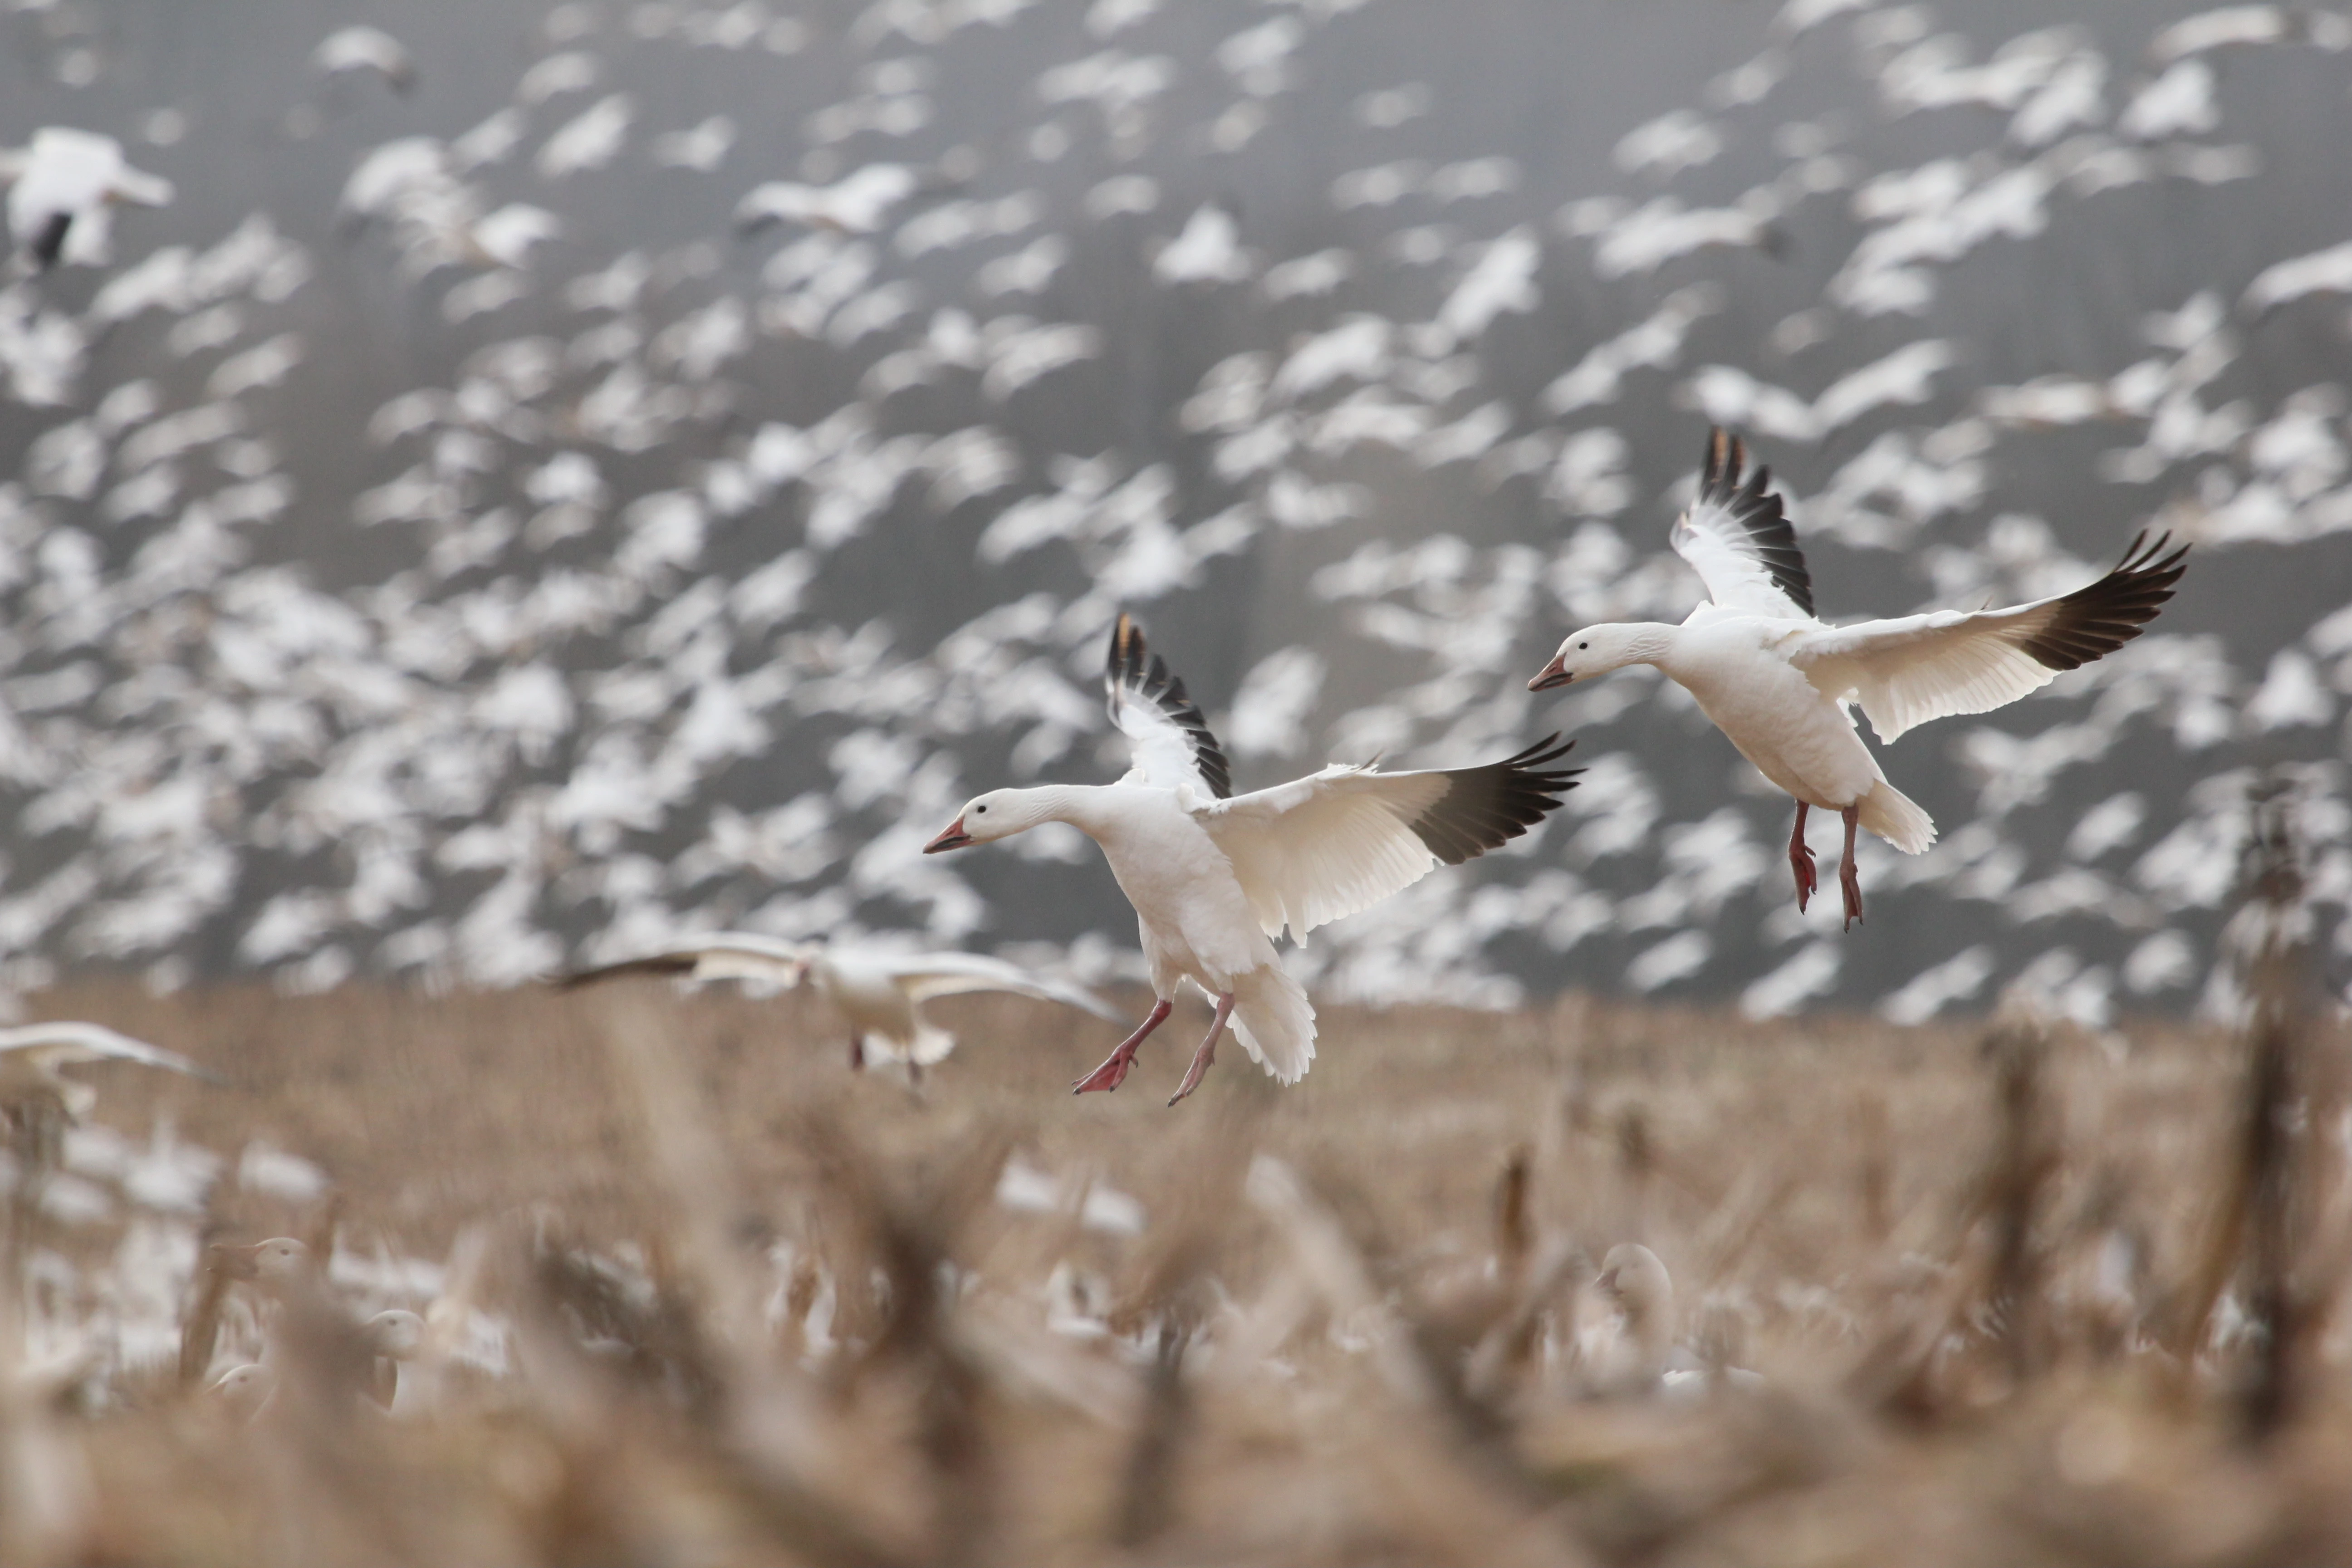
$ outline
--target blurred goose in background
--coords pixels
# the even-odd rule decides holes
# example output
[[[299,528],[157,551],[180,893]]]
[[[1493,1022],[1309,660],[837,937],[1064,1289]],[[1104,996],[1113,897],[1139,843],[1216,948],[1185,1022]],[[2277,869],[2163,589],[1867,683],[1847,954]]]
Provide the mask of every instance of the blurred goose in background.
[[[217,1084],[223,1080],[186,1058],[96,1024],[75,1021],[49,1021],[0,1029],[0,1105],[45,1099],[60,1105],[71,1121],[82,1121],[95,1104],[97,1090],[89,1085],[64,1077],[64,1068],[111,1061],[128,1061],[185,1074]]]
[[[215,1243],[211,1249],[227,1277],[251,1284],[264,1296],[277,1300],[320,1280],[320,1272],[310,1247],[298,1238],[279,1237],[247,1244]]]
[[[1601,1389],[1620,1394],[1667,1393],[1686,1394],[1703,1393],[1717,1380],[1736,1387],[1754,1387],[1763,1381],[1757,1373],[1738,1367],[1709,1368],[1677,1342],[1678,1315],[1674,1283],[1665,1265],[1653,1250],[1639,1242],[1612,1245],[1593,1284],[1601,1296],[1615,1309],[1619,1320],[1615,1342],[1600,1348]]]
[[[1858,827],[1867,828],[1908,855],[1925,852],[1936,837],[1929,815],[1890,785],[1858,732],[1849,707],[1858,702],[1884,743],[1932,719],[2000,708],[2134,639],[2175,591],[2189,547],[2164,553],[2169,535],[2149,542],[2143,531],[2109,574],[2074,592],[2002,610],[1944,611],[1832,627],[1815,617],[1808,568],[1765,467],[1744,478],[1744,446],[1718,427],[1711,433],[1697,497],[1672,530],[1673,547],[1697,571],[1709,597],[1682,623],[1603,623],[1572,633],[1528,686],[1538,692],[1638,664],[1652,665],[1691,692],[1703,711],[1770,782],[1798,801],[1789,851],[1801,911],[1819,885],[1803,834],[1809,807],[1840,812],[1846,829],[1840,877],[1847,926],[1864,914],[1853,847]]]
[[[41,127],[22,151],[0,152],[0,180],[12,181],[7,209],[10,232],[23,260],[34,270],[46,271],[61,261],[102,265],[108,258],[108,211],[114,205],[125,202],[157,207],[172,202],[175,189],[169,181],[134,169],[126,162],[121,145],[114,137],[70,128]]]
[[[1296,941],[1316,927],[1367,908],[1418,881],[1439,863],[1456,865],[1518,837],[1559,805],[1577,772],[1551,767],[1572,747],[1554,736],[1501,762],[1469,769],[1383,773],[1373,764],[1334,763],[1308,778],[1234,797],[1227,759],[1198,707],[1124,613],[1112,629],[1106,678],[1110,717],[1131,743],[1136,765],[1113,785],[1000,789],[973,798],[924,849],[929,854],[996,841],[1055,820],[1074,826],[1097,842],[1137,915],[1157,1001],[1144,1023],[1073,1090],[1117,1089],[1141,1043],[1168,1016],[1180,984],[1189,978],[1214,1002],[1214,1018],[1170,1105],[1197,1089],[1228,1021],[1246,1052],[1285,1085],[1303,1076],[1314,1056],[1314,1012],[1302,985],[1283,968],[1272,940],[1287,930]]]
[[[257,1418],[272,1401],[277,1392],[278,1379],[272,1369],[257,1362],[231,1366],[205,1388],[205,1395],[236,1422],[248,1423]]]
[[[864,1068],[870,1055],[883,1061],[905,1064],[913,1074],[945,1058],[957,1044],[954,1035],[925,1022],[919,1005],[940,996],[977,992],[1007,992],[1074,1006],[1114,1022],[1121,1016],[1109,1005],[1083,987],[992,957],[952,952],[900,952],[782,940],[748,933],[718,933],[650,955],[582,972],[559,983],[566,989],[619,976],[657,974],[694,981],[744,980],[788,989],[807,982],[847,1020],[851,1030],[849,1058],[853,1069]]]
[[[414,88],[416,76],[415,60],[404,46],[386,32],[370,26],[355,25],[331,33],[317,46],[310,56],[310,68],[331,79],[370,71],[383,78],[395,91],[404,95]]]
[[[402,1380],[401,1364],[416,1357],[425,1345],[425,1322],[418,1313],[403,1309],[388,1309],[376,1313],[358,1325],[362,1346],[372,1361],[366,1390],[368,1396],[386,1411],[398,1408]]]

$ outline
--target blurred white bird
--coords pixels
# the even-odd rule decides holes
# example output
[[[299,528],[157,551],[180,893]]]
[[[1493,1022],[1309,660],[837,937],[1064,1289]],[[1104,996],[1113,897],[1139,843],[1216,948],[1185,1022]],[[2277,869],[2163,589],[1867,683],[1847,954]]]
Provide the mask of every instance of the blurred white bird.
[[[358,25],[341,29],[322,40],[311,53],[311,68],[330,79],[371,70],[383,78],[395,90],[405,95],[415,85],[416,75],[415,62],[405,47],[386,32],[373,26]]]
[[[1809,572],[1766,468],[1744,478],[1744,447],[1718,427],[1711,434],[1697,498],[1673,528],[1672,544],[1698,574],[1710,597],[1682,623],[1605,623],[1572,633],[1528,686],[1538,692],[1638,664],[1653,665],[1691,692],[1707,716],[1764,775],[1799,803],[1789,851],[1801,911],[1818,885],[1803,829],[1811,805],[1841,812],[1846,831],[1840,877],[1847,924],[1863,915],[1853,843],[1860,826],[1909,854],[1924,853],[1936,837],[1928,814],[1891,786],[1857,732],[1848,704],[1858,702],[1884,742],[1930,719],[2000,708],[2135,638],[2174,592],[2189,547],[2163,556],[2166,539],[2137,539],[2115,571],[2075,592],[1996,612],[1940,612],[1832,628],[1814,616]]]
[[[136,170],[126,162],[121,143],[110,136],[70,128],[41,127],[22,151],[0,152],[0,178],[14,182],[7,199],[10,234],[32,268],[44,271],[61,261],[100,266],[108,259],[108,211],[121,202],[159,207],[173,201],[175,189],[168,180]]]
[[[37,1098],[54,1098],[76,1121],[85,1117],[95,1103],[97,1092],[90,1085],[64,1077],[61,1068],[110,1061],[127,1061],[183,1073],[219,1084],[223,1080],[184,1056],[121,1034],[103,1026],[78,1021],[52,1021],[0,1029],[0,1103]]]
[[[1314,1057],[1314,1011],[1301,984],[1283,968],[1272,941],[1287,928],[1295,938],[1403,890],[1441,863],[1458,864],[1517,837],[1559,806],[1574,773],[1548,768],[1570,749],[1548,740],[1495,764],[1447,772],[1382,773],[1373,765],[1334,764],[1306,779],[1234,798],[1226,758],[1201,711],[1126,614],[1113,626],[1105,677],[1110,716],[1132,744],[1136,765],[1114,785],[1002,789],[973,798],[924,849],[927,855],[1003,839],[1051,821],[1074,825],[1101,847],[1121,889],[1135,908],[1158,1001],[1144,1023],[1073,1091],[1118,1089],[1142,1041],[1169,1016],[1178,987],[1188,978],[1215,1001],[1214,1018],[1171,1104],[1198,1087],[1229,1020],[1244,1049],[1283,1084],[1303,1077]]]
[[[1644,1245],[1628,1242],[1612,1245],[1593,1284],[1600,1296],[1615,1309],[1618,1318],[1615,1340],[1591,1348],[1595,1388],[1601,1393],[1632,1395],[1658,1394],[1683,1396],[1703,1394],[1718,1385],[1749,1389],[1762,1384],[1760,1375],[1745,1368],[1707,1365],[1677,1341],[1678,1313],[1672,1276],[1658,1256]]]
[[[945,1058],[955,1047],[956,1037],[924,1021],[919,1005],[940,996],[986,991],[1008,992],[1074,1006],[1115,1022],[1119,1013],[1085,988],[989,956],[952,952],[901,952],[775,939],[750,933],[718,933],[645,957],[592,969],[562,981],[565,989],[623,975],[666,974],[697,982],[734,979],[792,989],[806,981],[844,1016],[850,1027],[849,1065],[861,1069],[870,1058],[907,1065],[913,1074]]]
[[[881,226],[891,211],[916,193],[919,181],[913,169],[896,163],[868,164],[830,186],[815,186],[796,182],[772,182],[756,187],[742,198],[735,209],[735,223],[747,232],[778,221],[795,221],[811,226],[854,234],[870,234]]]

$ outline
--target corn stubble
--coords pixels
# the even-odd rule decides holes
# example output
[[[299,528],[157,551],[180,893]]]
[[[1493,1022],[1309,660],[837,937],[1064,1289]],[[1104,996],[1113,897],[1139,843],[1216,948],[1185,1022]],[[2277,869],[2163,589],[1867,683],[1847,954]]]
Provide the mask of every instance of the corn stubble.
[[[1331,1051],[1300,1088],[1278,1092],[1233,1067],[1177,1113],[1146,1092],[1070,1101],[1053,1089],[1098,1047],[1082,1026],[1007,998],[957,1007],[965,1048],[923,1084],[843,1075],[824,1016],[793,997],[761,1003],[647,985],[594,999],[519,994],[430,999],[363,990],[297,1001],[226,989],[167,999],[95,984],[38,1000],[169,1039],[236,1075],[243,1089],[109,1081],[100,1116],[132,1129],[161,1116],[218,1149],[263,1128],[334,1172],[335,1194],[299,1213],[221,1183],[206,1235],[448,1257],[404,1404],[388,1415],[362,1396],[367,1358],[328,1293],[294,1294],[274,1310],[269,1395],[254,1412],[209,1389],[241,1292],[206,1268],[187,1292],[179,1364],[102,1377],[28,1352],[23,1307],[42,1255],[103,1258],[106,1226],[62,1226],[28,1200],[52,1126],[19,1119],[0,1388],[0,1559],[12,1563],[2263,1563],[2352,1558],[2352,1416],[2337,1290],[2352,1246],[2340,1129],[2342,1037],[2313,981],[2286,804],[2257,802],[2238,944],[2247,1022],[2236,1032],[2136,1025],[2100,1038],[2012,1007],[1985,1025],[1900,1030],[1852,1018],[1751,1025],[1717,1013],[1570,999],[1544,1014],[1328,1011]],[[1617,1373],[1597,1260],[1630,1239],[1666,1260],[1690,1373],[1669,1394]],[[477,1309],[506,1324],[511,1358],[499,1376],[454,1356],[455,1324]],[[1140,1199],[1142,1229],[1089,1223],[1089,1181]],[[1057,1176],[1058,1204],[999,1202],[1013,1164]]]

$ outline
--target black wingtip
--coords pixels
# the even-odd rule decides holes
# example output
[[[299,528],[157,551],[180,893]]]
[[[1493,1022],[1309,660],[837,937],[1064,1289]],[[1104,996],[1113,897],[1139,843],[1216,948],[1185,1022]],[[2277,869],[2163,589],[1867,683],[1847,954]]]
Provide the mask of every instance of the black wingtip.
[[[1106,669],[1106,693],[1115,720],[1123,691],[1152,702],[1185,731],[1199,775],[1215,799],[1231,798],[1231,766],[1198,704],[1191,699],[1181,679],[1173,674],[1160,657],[1150,654],[1144,635],[1129,615],[1121,611],[1113,626]]]
[[[671,976],[693,972],[698,962],[694,955],[678,953],[630,960],[553,977],[547,982],[551,988],[560,991],[572,991],[605,981],[633,975],[657,975]]]
[[[74,216],[70,211],[59,211],[48,215],[28,243],[28,249],[38,270],[46,272],[53,268],[60,258]]]
[[[1429,850],[1447,865],[1458,865],[1519,837],[1559,806],[1582,770],[1550,767],[1572,750],[1575,742],[1555,733],[1497,763],[1446,773],[1449,789],[1408,825]]]
[[[2057,601],[2053,618],[2020,646],[2047,669],[2071,670],[2109,654],[2138,637],[2177,590],[2191,546],[2185,542],[2170,549],[2172,536],[2168,531],[2151,539],[2145,528],[2135,536],[2116,567],[2098,580]]]
[[[1774,584],[1808,617],[1816,615],[1808,568],[1780,496],[1770,490],[1770,468],[1760,464],[1742,479],[1748,458],[1742,440],[1720,426],[1712,426],[1704,458],[1697,503],[1721,507],[1748,535]]]

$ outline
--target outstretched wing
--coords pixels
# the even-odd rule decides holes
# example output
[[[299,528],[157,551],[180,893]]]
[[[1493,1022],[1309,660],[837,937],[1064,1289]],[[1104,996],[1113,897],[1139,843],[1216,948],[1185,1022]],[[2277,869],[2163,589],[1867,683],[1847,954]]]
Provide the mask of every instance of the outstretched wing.
[[[1123,1021],[1123,1015],[1086,988],[992,957],[956,952],[934,952],[913,955],[893,963],[898,982],[910,999],[919,1003],[941,995],[986,991],[1008,992],[1071,1005],[1112,1021]]]
[[[1809,573],[1780,498],[1769,490],[1769,468],[1759,466],[1742,482],[1746,456],[1743,443],[1719,427],[1711,430],[1697,496],[1671,531],[1671,544],[1698,574],[1714,603],[1724,607],[1772,617],[1810,620],[1815,616]]]
[[[1228,761],[1199,709],[1160,658],[1150,654],[1143,635],[1126,613],[1120,614],[1111,635],[1106,674],[1108,706],[1113,723],[1129,739],[1140,781],[1156,787],[1171,788],[1189,783],[1212,798],[1223,800],[1232,795]]]
[[[633,975],[665,975],[704,981],[730,979],[751,980],[788,986],[795,984],[815,949],[808,944],[750,933],[722,932],[656,953],[570,974],[556,982],[560,989],[569,989],[604,980]]]
[[[1335,764],[1307,778],[1201,808],[1195,816],[1227,856],[1263,930],[1271,937],[1288,930],[1294,938],[1391,896],[1417,881],[1440,863],[1456,865],[1518,837],[1557,806],[1580,771],[1553,767],[1573,746],[1555,735],[1502,762],[1462,770],[1384,773],[1370,766]]]
[[[0,1029],[0,1053],[21,1053],[31,1060],[57,1067],[122,1059],[219,1082],[219,1078],[180,1054],[127,1036],[103,1026],[79,1021],[51,1021]]]
[[[1975,613],[1947,611],[1807,632],[1788,649],[1791,662],[1827,697],[1858,701],[1882,741],[1891,742],[1919,723],[1953,714],[1988,711],[2024,697],[2063,672],[2103,657],[2136,637],[2172,595],[2186,566],[2187,544],[2165,554],[2168,533],[2150,542],[2143,530],[2113,572],[2079,590],[2019,606]]]

